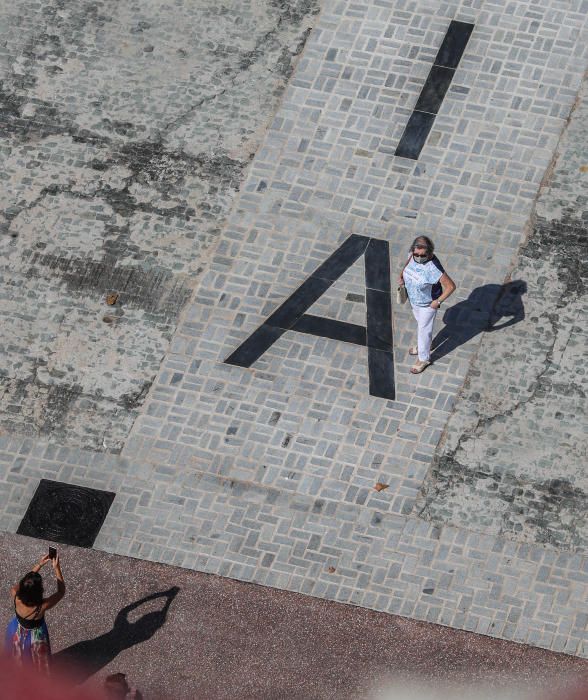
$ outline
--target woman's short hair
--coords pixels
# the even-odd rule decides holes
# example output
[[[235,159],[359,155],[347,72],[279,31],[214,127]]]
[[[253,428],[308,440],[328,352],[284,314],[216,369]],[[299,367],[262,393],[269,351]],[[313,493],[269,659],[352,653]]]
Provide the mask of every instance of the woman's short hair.
[[[30,607],[35,607],[41,605],[43,601],[43,581],[41,576],[39,573],[30,571],[20,580],[17,593],[18,597],[23,604]]]
[[[429,256],[433,255],[434,251],[434,245],[431,239],[424,235],[420,235],[415,238],[411,246],[412,251],[416,248],[425,248]]]

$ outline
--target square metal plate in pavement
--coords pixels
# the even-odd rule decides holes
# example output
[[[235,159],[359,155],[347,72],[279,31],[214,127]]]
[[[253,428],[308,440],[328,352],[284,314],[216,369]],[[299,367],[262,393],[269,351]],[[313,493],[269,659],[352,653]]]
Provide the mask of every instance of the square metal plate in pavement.
[[[20,534],[65,544],[88,548],[92,547],[114,499],[114,493],[42,479],[17,530],[17,534]]]

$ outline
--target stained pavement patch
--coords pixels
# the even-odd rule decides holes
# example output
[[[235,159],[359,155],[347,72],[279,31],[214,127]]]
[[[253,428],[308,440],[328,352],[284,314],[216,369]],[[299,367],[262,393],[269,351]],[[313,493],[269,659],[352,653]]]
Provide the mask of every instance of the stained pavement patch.
[[[0,124],[3,136],[2,169],[10,184],[0,197],[1,282],[5,293],[0,304],[6,322],[0,343],[0,407],[3,429],[58,440],[101,451],[119,452],[169,345],[179,316],[208,262],[210,246],[217,240],[242,178],[308,36],[318,3],[294,0],[251,8],[235,3],[214,9],[204,2],[175,7],[173,13],[156,1],[135,10],[122,5],[111,9],[52,1],[36,7],[21,1],[0,12],[8,69],[0,73]],[[119,314],[100,313],[99,298],[111,292],[120,294]],[[84,363],[101,355],[102,376],[94,375]],[[67,327],[67,316],[75,316],[78,324]],[[65,362],[64,346],[72,351]]]

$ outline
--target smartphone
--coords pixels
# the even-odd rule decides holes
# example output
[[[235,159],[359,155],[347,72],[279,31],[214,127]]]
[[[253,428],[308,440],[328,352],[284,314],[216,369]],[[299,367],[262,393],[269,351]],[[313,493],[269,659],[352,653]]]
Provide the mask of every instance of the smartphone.
[[[56,548],[49,546],[49,558],[51,559],[55,559],[57,555],[57,551]]]

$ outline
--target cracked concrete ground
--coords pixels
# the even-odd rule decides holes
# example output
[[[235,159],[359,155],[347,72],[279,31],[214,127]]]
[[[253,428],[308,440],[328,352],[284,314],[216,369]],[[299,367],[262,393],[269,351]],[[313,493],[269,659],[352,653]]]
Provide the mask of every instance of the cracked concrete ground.
[[[588,477],[585,470],[588,447],[586,436],[586,396],[588,385],[585,368],[588,266],[586,256],[588,241],[588,103],[586,82],[561,143],[552,175],[540,193],[530,233],[494,312],[511,319],[511,325],[498,333],[486,332],[422,493],[417,509],[424,518],[531,543],[548,543],[567,550],[586,551],[588,544]]]
[[[176,2],[172,13],[164,2],[128,3],[50,0],[42,3],[21,0],[0,6],[0,241],[0,308],[3,320],[0,342],[0,426],[5,432],[52,438],[95,450],[119,452],[172,338],[180,312],[207,263],[208,250],[219,235],[244,173],[274,112],[318,10],[318,0],[255,0],[251,2]],[[105,304],[106,294],[119,294],[114,307]]]

